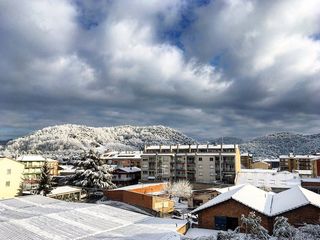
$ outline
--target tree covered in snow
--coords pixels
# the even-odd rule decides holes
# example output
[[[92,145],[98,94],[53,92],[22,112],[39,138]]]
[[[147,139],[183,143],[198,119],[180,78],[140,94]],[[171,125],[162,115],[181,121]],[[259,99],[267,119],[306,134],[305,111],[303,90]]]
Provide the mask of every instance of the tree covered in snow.
[[[255,212],[251,212],[247,215],[249,216],[242,215],[241,218],[240,223],[241,221],[241,228],[244,229],[245,233],[250,235],[252,238],[261,239],[265,239],[265,240],[269,239],[268,231],[262,226],[261,225],[261,217],[256,215]]]
[[[278,216],[280,217],[276,217],[273,229],[273,236],[278,238],[279,239],[283,238],[286,239],[288,238],[292,240],[295,235],[296,231],[296,229],[288,223],[288,219],[282,216]]]
[[[180,203],[183,198],[186,199],[190,198],[192,194],[192,187],[189,181],[185,180],[179,180],[179,181],[172,183],[168,183],[166,187],[166,190],[170,197],[178,197]]]
[[[112,182],[112,168],[108,165],[104,164],[97,156],[93,151],[90,151],[89,154],[85,155],[81,160],[75,161],[74,165],[75,165],[76,169],[75,174],[70,180],[72,185],[79,186],[83,188],[100,189],[111,189],[116,187]]]
[[[50,173],[50,169],[48,165],[47,161],[45,161],[43,167],[42,165],[40,179],[37,191],[39,195],[40,194],[44,194],[42,195],[45,196],[51,192],[52,190],[51,178]]]

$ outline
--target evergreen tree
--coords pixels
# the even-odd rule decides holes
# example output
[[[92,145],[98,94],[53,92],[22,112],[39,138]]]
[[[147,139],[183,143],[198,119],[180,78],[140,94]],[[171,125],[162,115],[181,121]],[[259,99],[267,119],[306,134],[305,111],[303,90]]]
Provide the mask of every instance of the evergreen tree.
[[[38,189],[38,194],[43,194],[44,197],[52,191],[51,178],[50,173],[50,169],[46,160],[45,162],[41,169],[41,174]]]
[[[248,232],[251,236],[251,238],[256,239],[265,240],[269,239],[268,231],[262,226],[261,225],[261,217],[258,216],[254,213],[256,212],[250,212],[247,217],[243,215],[241,217],[241,224],[242,228],[244,228],[246,234],[248,234]]]
[[[74,164],[76,168],[76,172],[74,176],[70,180],[72,185],[79,186],[83,188],[99,189],[103,190],[104,189],[111,189],[116,187],[112,182],[112,170],[110,166],[103,163],[96,155],[93,151],[90,151],[88,155],[84,156],[81,160],[76,161]]]
[[[275,218],[275,221],[273,229],[273,236],[278,238],[279,239],[293,239],[294,235],[295,237],[296,229],[288,223],[288,218],[281,216]]]

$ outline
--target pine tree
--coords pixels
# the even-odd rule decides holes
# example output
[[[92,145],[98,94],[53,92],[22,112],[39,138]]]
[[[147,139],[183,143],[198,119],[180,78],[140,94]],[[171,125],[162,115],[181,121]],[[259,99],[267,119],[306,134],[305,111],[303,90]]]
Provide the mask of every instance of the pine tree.
[[[74,164],[76,168],[76,172],[74,176],[70,180],[72,185],[79,186],[83,188],[99,189],[99,190],[116,188],[112,181],[112,170],[110,166],[103,163],[96,155],[93,151],[90,151],[89,154],[85,155],[82,159],[75,162]]]
[[[47,162],[46,160],[43,166],[42,165],[40,179],[38,189],[38,194],[43,194],[44,197],[52,191],[51,178],[50,173],[50,169]]]
[[[273,236],[278,238],[279,239],[283,238],[286,239],[293,239],[294,236],[296,232],[296,229],[288,223],[288,218],[281,216],[275,218],[275,221],[273,229]]]
[[[261,225],[261,217],[257,216],[256,216],[255,212],[250,212],[247,217],[243,215],[241,217],[241,227],[243,227],[245,231],[246,234],[250,234],[252,238],[257,239],[265,240],[269,239],[268,231],[262,226]]]

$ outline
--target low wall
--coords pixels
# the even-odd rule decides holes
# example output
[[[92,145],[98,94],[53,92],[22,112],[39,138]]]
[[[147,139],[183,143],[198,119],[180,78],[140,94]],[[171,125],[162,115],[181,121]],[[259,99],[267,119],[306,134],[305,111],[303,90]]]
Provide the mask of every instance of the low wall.
[[[142,188],[126,190],[110,190],[105,192],[106,197],[111,200],[123,202],[128,204],[137,206],[143,208],[153,210],[158,212],[167,213],[171,213],[174,209],[174,201],[167,198],[157,197],[159,196],[146,195],[146,193],[156,192],[164,190],[165,184],[158,184],[160,185],[147,186]]]

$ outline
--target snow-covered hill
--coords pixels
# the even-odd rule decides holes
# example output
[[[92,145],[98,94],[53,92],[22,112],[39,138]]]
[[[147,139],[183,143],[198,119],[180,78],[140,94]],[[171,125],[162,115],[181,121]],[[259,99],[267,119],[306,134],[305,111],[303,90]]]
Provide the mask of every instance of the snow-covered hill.
[[[282,154],[287,154],[291,152],[298,154],[307,154],[311,153],[320,152],[320,134],[307,135],[290,133],[286,132],[276,133],[256,138],[250,141],[244,143],[240,145],[241,152],[249,152],[254,154],[254,156],[265,158],[272,158],[277,157]]]
[[[107,127],[99,128],[68,124],[49,127],[36,131],[31,134],[8,142],[6,146],[6,151],[14,154],[31,153],[40,153],[50,157],[69,157],[90,149],[96,148],[100,149],[121,150],[141,150],[145,144],[149,145],[154,144],[184,144],[195,143],[196,141],[177,131],[171,128],[160,126],[148,126],[144,127],[134,126],[127,126]]]

